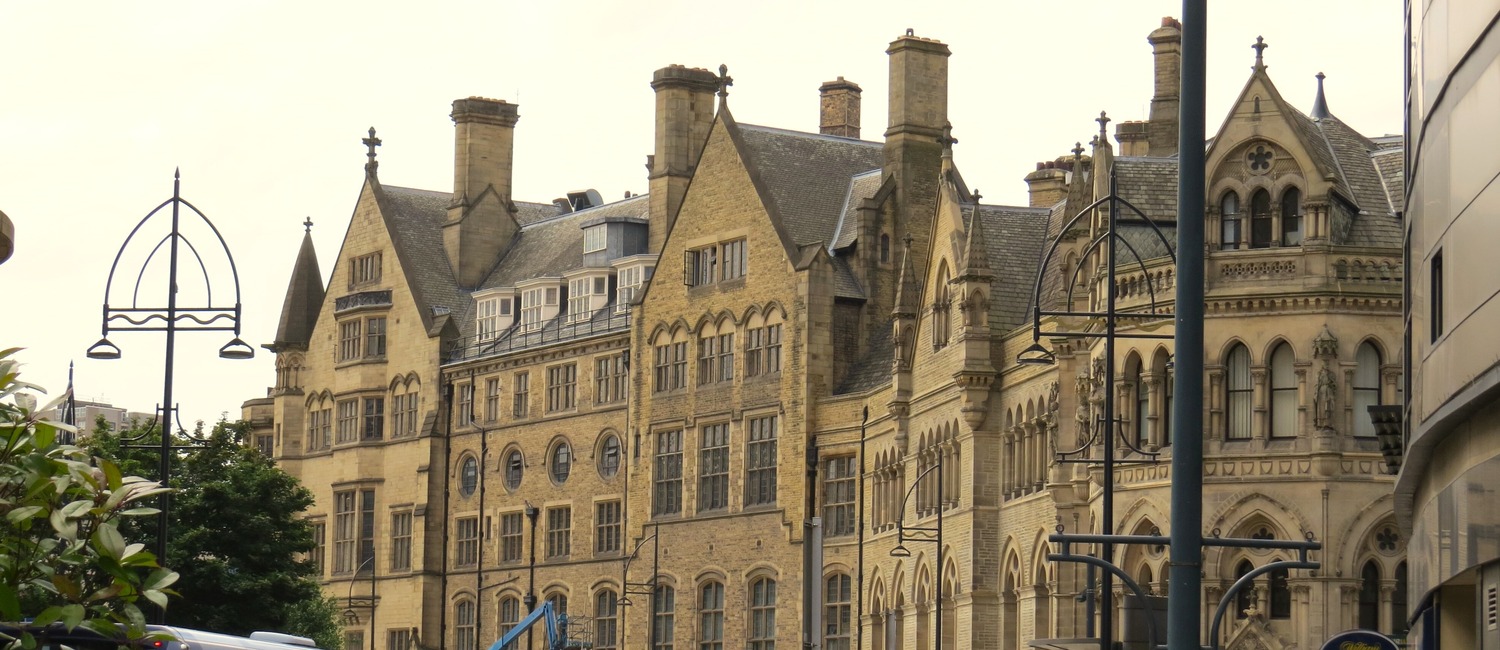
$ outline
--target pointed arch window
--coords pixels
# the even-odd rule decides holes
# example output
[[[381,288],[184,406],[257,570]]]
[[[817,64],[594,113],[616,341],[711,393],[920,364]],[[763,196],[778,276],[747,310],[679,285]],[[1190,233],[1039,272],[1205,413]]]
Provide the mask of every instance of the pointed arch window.
[[[949,283],[949,274],[946,265],[940,269],[936,284],[935,299],[932,309],[932,340],[935,348],[941,348],[947,344],[951,327],[950,318],[950,305],[951,299]]]
[[[1220,205],[1221,223],[1221,250],[1236,250],[1239,246],[1242,237],[1241,218],[1238,195],[1231,191],[1225,194],[1221,199]]]
[[[1143,365],[1138,359],[1133,362],[1131,373],[1131,379],[1134,389],[1134,395],[1135,399],[1133,419],[1134,431],[1134,443],[1139,447],[1144,446],[1148,439],[1149,391],[1146,385]]]
[[[1286,438],[1295,437],[1297,432],[1297,384],[1294,363],[1294,355],[1289,344],[1283,343],[1278,345],[1271,355],[1269,372],[1271,383],[1271,424],[1270,437],[1275,438]]]
[[[1301,194],[1299,189],[1295,187],[1290,187],[1282,194],[1281,202],[1282,246],[1296,246],[1301,245],[1303,238],[1301,203]]]
[[[1368,416],[1368,407],[1380,404],[1380,369],[1382,362],[1380,353],[1371,342],[1362,342],[1357,350],[1355,359],[1356,365],[1353,380],[1354,435],[1358,437],[1372,437],[1376,435],[1373,423]]]
[[[1358,624],[1360,629],[1371,630],[1379,630],[1380,570],[1373,559],[1365,563],[1361,572],[1358,600]]]
[[[1270,618],[1275,619],[1289,619],[1291,615],[1291,593],[1289,583],[1289,569],[1282,568],[1273,570],[1269,573],[1270,591],[1269,598]]]
[[[1246,611],[1255,607],[1256,603],[1253,584],[1247,584],[1242,587],[1236,595],[1235,617],[1241,619],[1247,618]],[[1237,566],[1235,572],[1235,580],[1241,578],[1250,573],[1254,568],[1250,560],[1242,560]]]
[[[1256,191],[1252,196],[1250,204],[1251,212],[1251,248],[1266,248],[1271,245],[1273,238],[1273,225],[1271,211],[1271,201],[1269,192],[1263,189]]]
[[[883,233],[880,238],[879,252],[880,262],[884,264],[890,262],[890,235]]]
[[[1225,385],[1226,389],[1226,438],[1231,440],[1248,439],[1251,433],[1251,412],[1253,392],[1250,369],[1250,359],[1248,349],[1242,344],[1236,344],[1227,355]]]
[[[1164,422],[1163,429],[1163,446],[1172,445],[1175,429],[1175,421],[1173,417],[1173,397],[1175,377],[1173,373],[1168,371],[1163,381],[1163,402],[1162,417]]]
[[[1392,601],[1392,612],[1391,619],[1393,623],[1393,636],[1406,636],[1409,630],[1407,623],[1408,618],[1407,597],[1408,582],[1406,561],[1397,564],[1394,577],[1395,585]]]

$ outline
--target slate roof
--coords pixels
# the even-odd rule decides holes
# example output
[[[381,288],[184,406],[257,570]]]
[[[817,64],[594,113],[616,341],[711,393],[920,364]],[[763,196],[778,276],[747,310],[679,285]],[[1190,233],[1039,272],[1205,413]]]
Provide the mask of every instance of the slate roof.
[[[856,277],[848,260],[842,257],[832,257],[835,276],[835,298],[848,298],[863,299],[867,297],[862,286]]]
[[[831,248],[835,250],[845,248],[855,243],[858,233],[857,210],[864,199],[873,197],[883,183],[882,169],[874,169],[856,175],[850,179],[849,188],[845,196],[845,206],[838,223]]]
[[[377,199],[389,228],[402,265],[412,282],[412,290],[418,306],[429,317],[439,310],[446,310],[462,324],[467,321],[472,307],[468,293],[459,288],[449,265],[443,241],[441,227],[446,218],[446,210],[452,196],[451,192],[431,191],[385,185],[376,185]]]
[[[540,277],[558,277],[566,272],[583,267],[583,222],[600,217],[630,217],[644,219],[648,218],[649,200],[647,195],[643,194],[616,202],[559,215],[555,206],[549,206],[554,212],[552,217],[524,225],[495,268],[481,285],[481,289],[487,289],[514,286],[517,282]]]
[[[1007,332],[1025,322],[1033,291],[1036,272],[1046,239],[1050,213],[1049,209],[981,205],[979,212],[983,225],[990,268],[994,275],[991,292],[990,311],[990,328],[995,333]],[[973,213],[971,204],[963,209],[966,229]]]
[[[1177,216],[1177,192],[1178,162],[1177,158],[1153,157],[1121,157],[1115,159],[1114,165],[1120,196],[1146,214],[1156,224],[1175,223]],[[1136,219],[1135,213],[1127,208],[1122,208],[1120,220]]]
[[[1389,202],[1395,211],[1399,212],[1403,210],[1405,205],[1404,184],[1404,153],[1403,149],[1384,148],[1371,154],[1372,161],[1374,162],[1382,180]]]
[[[559,206],[549,203],[519,202],[514,202],[517,209],[516,219],[519,225],[523,227],[537,222],[555,217],[560,214]]]
[[[836,395],[866,391],[883,386],[890,382],[894,355],[894,342],[892,337],[894,318],[890,318],[867,343],[865,355],[852,366],[832,392]]]
[[[759,175],[792,241],[798,245],[832,242],[839,219],[843,214],[852,176],[881,167],[883,160],[883,144],[834,136],[796,132],[764,126],[739,124],[749,166]]]

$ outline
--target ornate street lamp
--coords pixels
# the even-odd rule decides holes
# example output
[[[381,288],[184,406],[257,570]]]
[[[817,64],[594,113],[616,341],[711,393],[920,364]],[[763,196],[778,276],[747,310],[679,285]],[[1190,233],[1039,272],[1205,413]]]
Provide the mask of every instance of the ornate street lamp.
[[[159,450],[159,479],[164,487],[170,482],[170,459],[174,450],[191,449],[194,445],[174,446],[170,425],[174,420],[173,386],[176,333],[180,331],[219,331],[232,333],[232,339],[219,349],[219,356],[228,359],[251,359],[255,351],[240,338],[241,314],[240,290],[236,265],[223,236],[204,214],[180,196],[180,172],[174,172],[173,196],[148,213],[127,236],[113,262],[106,286],[102,322],[102,338],[87,350],[87,357],[95,359],[120,359],[121,349],[108,338],[111,332],[166,332],[163,398],[157,421],[160,425],[161,437],[159,444],[123,445],[127,448],[146,448]],[[199,250],[180,230],[184,207],[209,228],[228,263],[233,285],[233,302],[216,305],[207,266]],[[148,222],[170,206],[170,231],[158,241],[143,243],[152,247],[136,274],[129,296],[129,307],[111,306],[115,276],[126,250]],[[166,306],[141,306],[139,297],[147,269],[154,258],[165,248],[168,255]],[[202,304],[183,306],[178,303],[179,258],[184,246],[201,272],[206,295]],[[159,561],[164,561],[167,553],[170,496],[162,494],[155,551]],[[147,434],[142,434],[125,442],[138,440]],[[164,620],[164,610],[158,615]]]
[[[933,466],[928,468],[917,475],[912,485],[903,496],[899,510],[901,517],[897,523],[898,535],[897,544],[890,552],[890,556],[900,558],[911,557],[911,551],[905,546],[905,542],[924,542],[936,544],[935,597],[934,604],[935,613],[934,650],[942,650],[943,608],[943,563],[944,557],[943,534],[943,513],[946,508],[944,501],[943,460],[939,457]],[[904,525],[905,507],[908,499],[924,478],[936,471],[938,501],[936,526],[923,527],[909,526]],[[908,535],[908,531],[918,533],[916,536]]]

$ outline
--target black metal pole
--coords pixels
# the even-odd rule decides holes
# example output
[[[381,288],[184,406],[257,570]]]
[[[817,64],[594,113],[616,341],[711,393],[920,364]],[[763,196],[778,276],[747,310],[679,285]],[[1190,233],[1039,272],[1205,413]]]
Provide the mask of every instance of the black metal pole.
[[[534,589],[535,582],[536,560],[535,552],[537,524],[540,512],[537,508],[527,502],[525,506],[525,513],[530,521],[529,560],[528,575],[528,589],[524,599],[529,614],[535,610],[537,600]],[[533,641],[533,628],[527,628],[527,645],[528,649],[534,648]]]
[[[1175,374],[1172,422],[1177,423],[1181,435],[1174,436],[1172,457],[1170,592],[1168,607],[1168,650],[1201,650],[1202,497],[1204,338],[1204,119],[1206,56],[1206,0],[1184,0],[1179,135],[1179,181],[1178,186],[1176,319]]]
[[[166,334],[164,382],[159,457],[159,477],[163,487],[170,487],[170,464],[172,449],[171,427],[174,419],[173,394],[177,305],[177,278],[179,251],[180,200],[180,177],[174,176],[174,193],[172,203],[172,219],[168,279],[168,301],[165,330]],[[169,534],[170,491],[161,495],[161,510],[158,514],[158,533],[156,550],[159,563],[166,566]],[[156,617],[159,624],[166,624],[166,608],[158,608]]]
[[[945,503],[943,467],[944,463],[941,457],[937,462],[937,474],[939,502],[938,506],[936,541],[937,546],[936,559],[937,566],[936,575],[936,586],[935,639],[934,646],[935,650],[942,650],[943,602],[943,562],[944,558],[943,541],[943,513],[945,509]]]
[[[865,499],[866,447],[866,428],[869,412],[868,406],[863,408],[860,433],[858,498],[859,502],[857,529],[857,547],[859,555],[857,561],[857,610],[854,619],[856,626],[856,650],[864,650],[864,575],[865,511],[866,503]]]
[[[656,615],[658,604],[659,580],[659,559],[660,555],[659,540],[659,521],[653,524],[653,567],[650,582],[650,591],[649,610],[647,615],[648,627],[648,648],[655,649],[657,640]]]
[[[370,650],[375,650],[376,646],[376,638],[377,630],[375,621],[377,605],[376,572],[377,564],[375,554],[369,558],[370,568],[371,595],[370,604]]]
[[[1115,241],[1118,209],[1116,177],[1111,172],[1106,236],[1110,238],[1106,247],[1106,276],[1105,345],[1104,412],[1103,417],[1104,437],[1102,516],[1101,534],[1113,535],[1115,482],[1114,477],[1115,434],[1115,397],[1117,392],[1114,385],[1115,374],[1116,302],[1116,245]],[[1105,571],[1101,577],[1099,636],[1101,650],[1110,650],[1113,636],[1113,575]],[[1102,560],[1113,562],[1113,543],[1105,542],[1101,547]]]

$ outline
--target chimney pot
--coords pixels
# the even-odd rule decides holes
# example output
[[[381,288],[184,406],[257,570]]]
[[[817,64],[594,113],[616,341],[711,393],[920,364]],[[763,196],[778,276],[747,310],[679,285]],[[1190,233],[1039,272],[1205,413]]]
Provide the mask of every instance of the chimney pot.
[[[856,138],[860,138],[861,114],[861,96],[862,90],[857,83],[846,81],[842,75],[835,80],[823,83],[820,87],[820,134]]]

